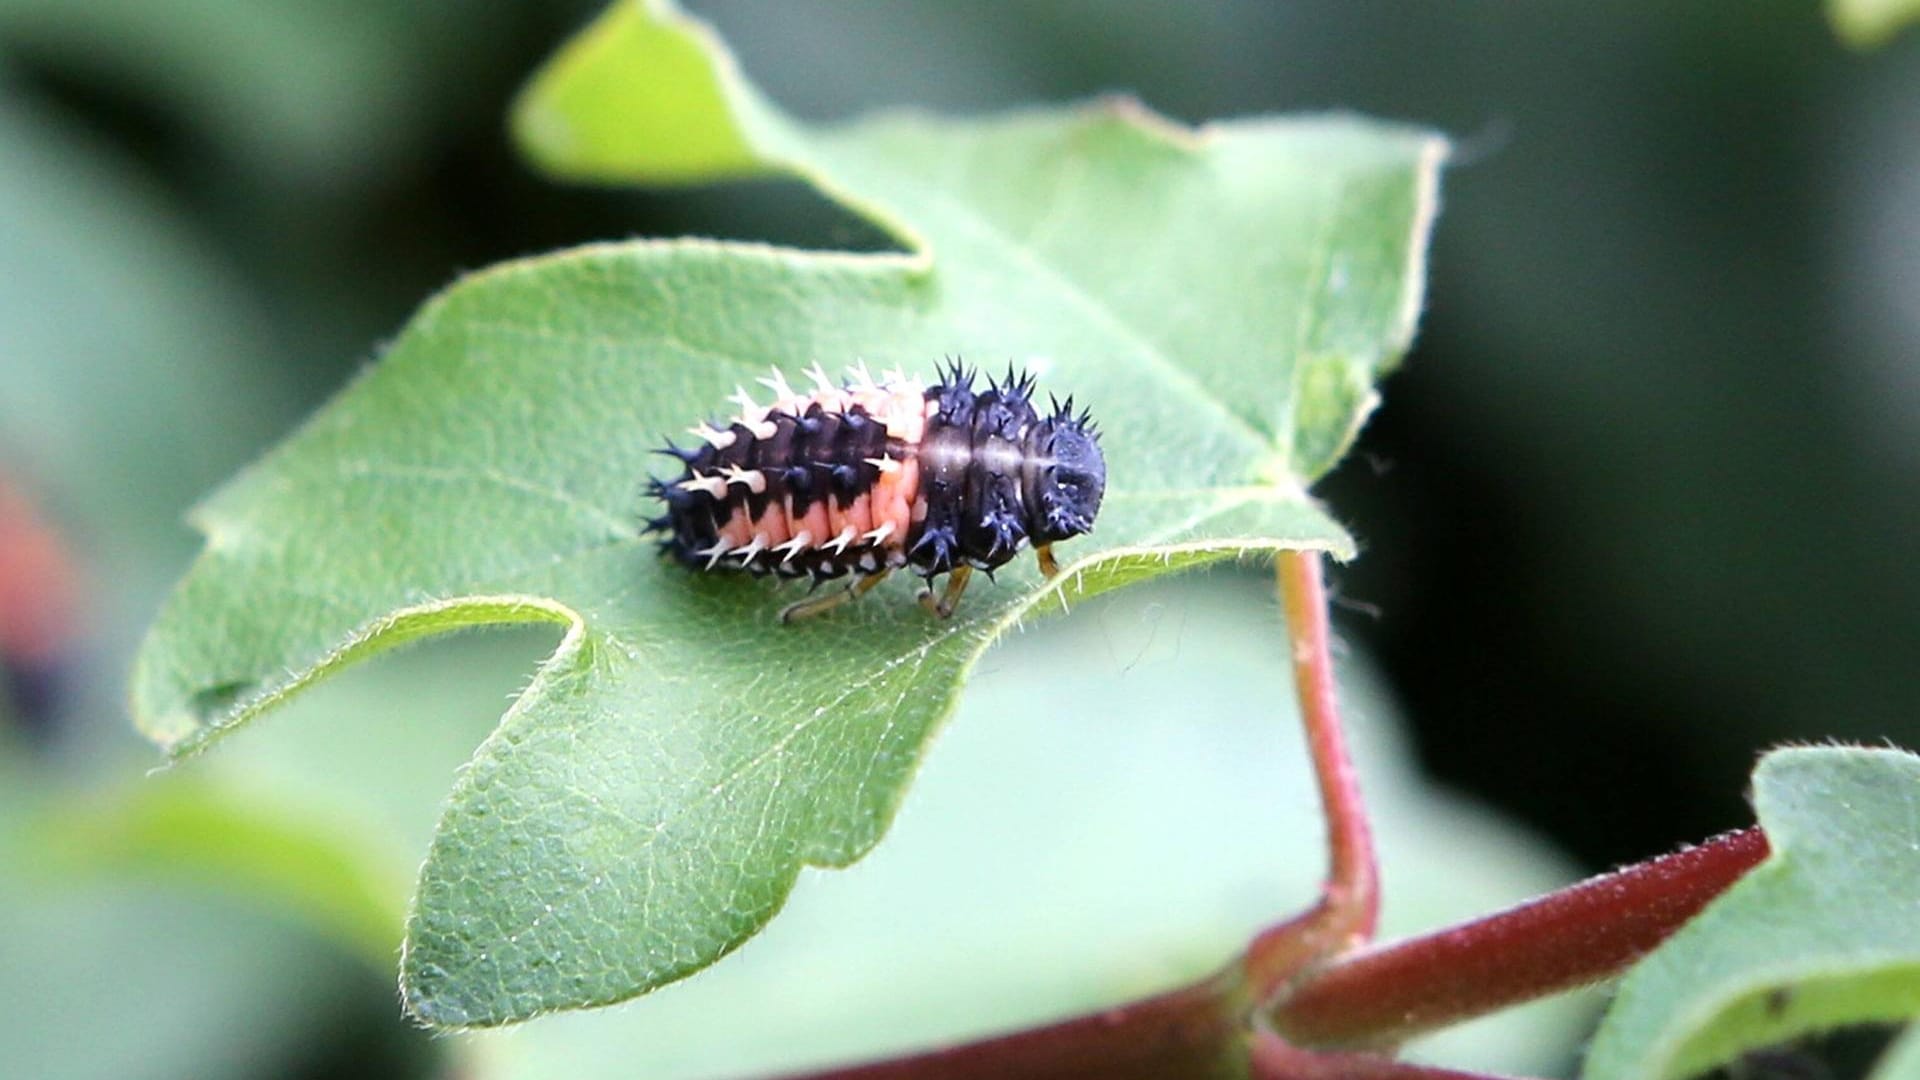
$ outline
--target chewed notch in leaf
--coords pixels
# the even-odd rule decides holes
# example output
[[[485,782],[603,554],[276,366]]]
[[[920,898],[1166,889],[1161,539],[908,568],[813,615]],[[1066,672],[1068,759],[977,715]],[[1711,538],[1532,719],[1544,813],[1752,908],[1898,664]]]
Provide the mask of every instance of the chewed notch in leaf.
[[[1346,118],[1232,122],[1186,131],[1129,104],[1041,110],[976,121],[893,115],[819,132],[782,118],[742,83],[712,37],[664,4],[617,4],[534,82],[520,113],[548,168],[608,179],[689,181],[762,169],[798,175],[902,237],[909,253],[858,255],[686,240],[607,243],[500,266],[462,279],[420,311],[378,365],[195,512],[209,543],[143,645],[133,691],[138,722],[177,753],[200,749],[338,667],[406,640],[482,622],[560,621],[569,633],[458,779],[423,869],[408,928],[402,974],[409,1008],[441,1027],[485,1025],[631,997],[713,962],[774,915],[803,865],[844,866],[879,840],[924,749],[981,650],[1016,621],[1134,580],[1249,551],[1312,547],[1346,554],[1352,541],[1305,493],[1343,451],[1413,331],[1443,143],[1427,133]],[[947,355],[1022,367],[1097,409],[1109,479],[1095,532],[1063,547],[1056,579],[1024,560],[975,585],[951,620],[928,619],[903,581],[876,590],[890,598],[782,629],[773,616],[803,593],[736,575],[685,574],[645,537],[647,480],[672,477],[653,449],[766,369],[866,363],[930,378]],[[704,131],[702,150],[667,137]]]

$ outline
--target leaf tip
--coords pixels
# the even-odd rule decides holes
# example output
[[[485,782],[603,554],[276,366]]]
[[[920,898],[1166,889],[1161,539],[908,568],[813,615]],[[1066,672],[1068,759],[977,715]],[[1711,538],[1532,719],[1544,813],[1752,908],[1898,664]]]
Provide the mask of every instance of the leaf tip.
[[[445,971],[422,973],[409,963],[411,952],[403,952],[398,992],[404,1015],[419,1026],[439,1032],[451,1032],[470,1029],[475,1026],[471,1011],[456,1000],[449,1000],[433,992],[430,986],[445,980]]]
[[[791,167],[777,148],[783,123],[746,80],[727,46],[710,26],[667,0],[630,0],[612,5],[562,46],[523,89],[512,107],[509,128],[524,157],[546,171],[575,179],[670,184],[709,182],[720,178],[784,174]]]
[[[421,1027],[442,1034],[480,1029],[530,1018],[533,1013],[502,1015],[498,1008],[489,1008],[486,999],[470,992],[474,985],[470,976],[464,979],[459,971],[431,958],[432,949],[422,945],[423,937],[432,938],[423,922],[417,893],[408,917],[400,951],[397,991],[403,1015]]]
[[[1196,129],[1158,112],[1137,97],[1129,94],[1108,94],[1094,100],[1089,112],[1111,119],[1152,137],[1159,141],[1186,151],[1196,151],[1203,148],[1207,140],[1206,129]]]
[[[1828,0],[1826,5],[1828,21],[1836,37],[1849,48],[1863,52],[1884,46],[1910,24],[1920,19],[1920,5],[1909,0]]]
[[[543,99],[530,97],[523,100],[512,110],[509,125],[511,136],[523,155],[537,163],[568,160],[579,152],[579,139],[565,112]]]

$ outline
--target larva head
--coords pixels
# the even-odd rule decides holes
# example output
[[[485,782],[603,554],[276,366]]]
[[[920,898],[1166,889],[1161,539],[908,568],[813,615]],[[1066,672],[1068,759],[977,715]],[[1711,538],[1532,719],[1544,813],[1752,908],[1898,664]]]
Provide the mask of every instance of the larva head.
[[[1100,508],[1106,481],[1106,464],[1098,443],[1098,433],[1085,412],[1075,418],[1071,398],[1038,426],[1034,443],[1041,465],[1034,475],[1026,500],[1032,509],[1031,538],[1035,544],[1047,544],[1091,531]]]

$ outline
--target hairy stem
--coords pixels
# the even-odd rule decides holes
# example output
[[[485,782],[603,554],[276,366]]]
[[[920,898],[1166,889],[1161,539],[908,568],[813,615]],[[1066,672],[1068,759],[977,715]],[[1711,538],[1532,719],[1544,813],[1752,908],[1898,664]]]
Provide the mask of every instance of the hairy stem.
[[[1299,981],[1272,1007],[1271,1023],[1284,1038],[1298,1046],[1347,1047],[1391,1045],[1419,1033],[1613,976],[1657,945],[1768,854],[1768,840],[1757,826],[1719,836],[1698,846],[1636,864],[1459,926],[1338,957]]]
[[[1249,946],[1244,967],[1249,997],[1262,1002],[1280,991],[1305,966],[1370,940],[1376,928],[1379,904],[1378,874],[1371,833],[1340,720],[1332,663],[1327,601],[1319,553],[1307,551],[1280,552],[1275,567],[1291,645],[1292,673],[1298,705],[1328,827],[1329,871],[1318,902],[1304,914],[1261,933]]]

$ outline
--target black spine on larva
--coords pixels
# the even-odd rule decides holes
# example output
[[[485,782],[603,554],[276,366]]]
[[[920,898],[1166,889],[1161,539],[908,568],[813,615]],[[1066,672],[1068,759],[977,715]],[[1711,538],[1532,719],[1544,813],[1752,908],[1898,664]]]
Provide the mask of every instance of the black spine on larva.
[[[1103,493],[1105,472],[1095,433],[1084,414],[1075,419],[1069,405],[1044,418],[1032,407],[1033,379],[1009,370],[1003,381],[989,380],[987,390],[974,392],[974,374],[953,361],[941,384],[927,390],[927,399],[938,403],[920,447],[920,492],[928,510],[909,541],[908,561],[930,577],[964,564],[990,571],[1012,560],[1023,542],[1050,543],[1090,530]]]

